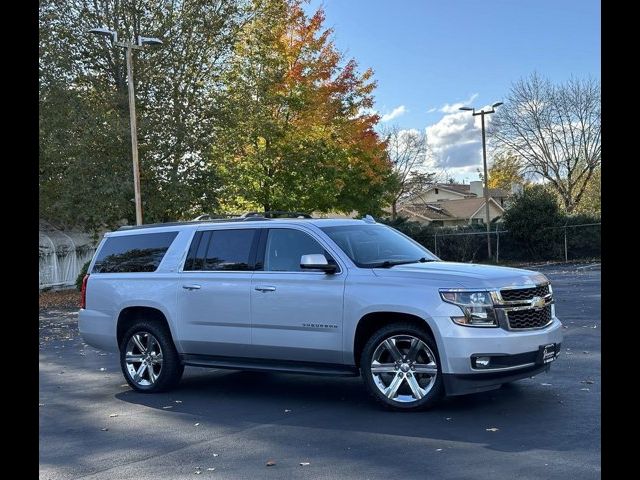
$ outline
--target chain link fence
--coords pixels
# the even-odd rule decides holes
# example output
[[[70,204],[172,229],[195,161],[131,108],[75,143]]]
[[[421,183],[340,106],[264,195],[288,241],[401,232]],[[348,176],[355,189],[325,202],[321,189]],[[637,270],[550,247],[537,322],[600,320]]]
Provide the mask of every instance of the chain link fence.
[[[429,249],[439,257],[446,261],[503,263],[537,261],[570,261],[600,258],[601,246],[601,223],[564,224],[545,228],[526,238],[508,231],[500,223],[492,225],[490,235],[492,258],[488,259],[487,244],[487,231],[481,226],[449,227],[429,228],[424,226],[420,228],[413,225],[391,225],[410,236]]]

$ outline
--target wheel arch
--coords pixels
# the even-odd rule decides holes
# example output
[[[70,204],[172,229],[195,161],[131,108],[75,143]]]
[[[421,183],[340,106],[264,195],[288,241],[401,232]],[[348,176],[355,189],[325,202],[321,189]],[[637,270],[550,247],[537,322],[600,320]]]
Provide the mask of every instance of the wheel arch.
[[[353,345],[353,361],[356,366],[360,368],[360,357],[366,343],[373,333],[380,328],[386,325],[400,322],[412,324],[419,328],[425,329],[435,342],[441,357],[442,351],[439,339],[429,321],[422,317],[412,313],[393,311],[375,311],[363,315],[358,322],[355,331]]]
[[[135,321],[141,318],[157,322],[167,328],[176,347],[178,346],[172,331],[171,326],[165,314],[158,308],[147,306],[127,306],[121,310],[118,316],[116,330],[116,334],[117,344],[120,345],[123,337],[126,332]]]

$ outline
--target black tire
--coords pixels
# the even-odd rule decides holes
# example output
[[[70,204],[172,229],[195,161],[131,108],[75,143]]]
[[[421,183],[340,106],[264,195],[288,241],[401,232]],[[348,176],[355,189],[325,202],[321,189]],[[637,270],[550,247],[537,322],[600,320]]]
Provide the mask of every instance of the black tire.
[[[364,383],[370,395],[383,406],[388,409],[402,411],[413,411],[427,409],[435,405],[444,396],[444,391],[439,354],[434,340],[426,330],[409,323],[394,323],[385,326],[374,332],[365,345],[361,354],[360,367]],[[437,369],[434,381],[431,374],[423,374],[416,377],[410,369],[406,376],[414,375],[418,382],[430,387],[424,389],[428,391],[422,398],[414,400],[407,400],[410,396],[415,398],[414,393],[402,396],[406,401],[400,401],[401,394],[397,393],[395,398],[388,398],[380,389],[376,381],[384,383],[383,378],[394,378],[397,373],[378,375],[376,380],[372,371],[372,362],[377,350],[385,340],[394,337],[400,337],[400,345],[397,349],[402,353],[410,353],[403,345],[409,346],[409,340],[402,340],[402,336],[414,337],[423,342],[430,350]],[[404,379],[397,391],[413,392],[408,382],[409,379]],[[423,349],[420,359],[426,358],[428,350]],[[416,360],[421,363],[428,360]]]
[[[169,390],[178,384],[183,374],[184,368],[172,339],[170,332],[167,327],[156,321],[139,319],[126,331],[120,344],[120,363],[123,374],[127,382],[134,390],[144,393],[154,393]],[[127,353],[127,347],[135,334],[142,336],[148,334],[152,335],[159,346],[159,351],[162,355],[161,365],[155,364],[151,367],[159,371],[155,380],[151,383],[149,378],[145,381],[151,384],[146,385],[135,381],[130,372],[126,361]],[[132,363],[134,367],[140,364]],[[146,375],[150,376],[147,370]],[[144,383],[145,379],[140,381]]]

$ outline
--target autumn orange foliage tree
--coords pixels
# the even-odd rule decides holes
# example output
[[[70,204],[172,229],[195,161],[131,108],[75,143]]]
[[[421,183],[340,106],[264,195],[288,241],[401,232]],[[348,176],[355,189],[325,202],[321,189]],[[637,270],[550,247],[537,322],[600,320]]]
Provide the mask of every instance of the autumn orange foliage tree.
[[[384,143],[374,130],[379,117],[371,112],[375,83],[370,69],[360,73],[354,60],[345,60],[331,40],[332,30],[323,27],[325,17],[322,8],[309,17],[304,11],[301,0],[252,0],[252,18],[244,24],[236,42],[229,70],[225,75],[218,101],[224,114],[219,120],[211,159],[223,183],[221,194],[225,206],[250,205],[267,210],[340,211],[378,212],[383,204],[391,169]]]

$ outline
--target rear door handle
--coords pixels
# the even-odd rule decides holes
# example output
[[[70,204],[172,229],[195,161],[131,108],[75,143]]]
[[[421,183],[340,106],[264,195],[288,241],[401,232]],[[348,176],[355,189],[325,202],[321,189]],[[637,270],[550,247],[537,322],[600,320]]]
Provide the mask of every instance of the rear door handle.
[[[188,290],[198,290],[202,287],[200,285],[196,284],[193,284],[189,285],[183,285],[182,288]]]
[[[274,286],[258,285],[254,287],[256,291],[267,292],[275,291],[276,289],[276,287]]]

